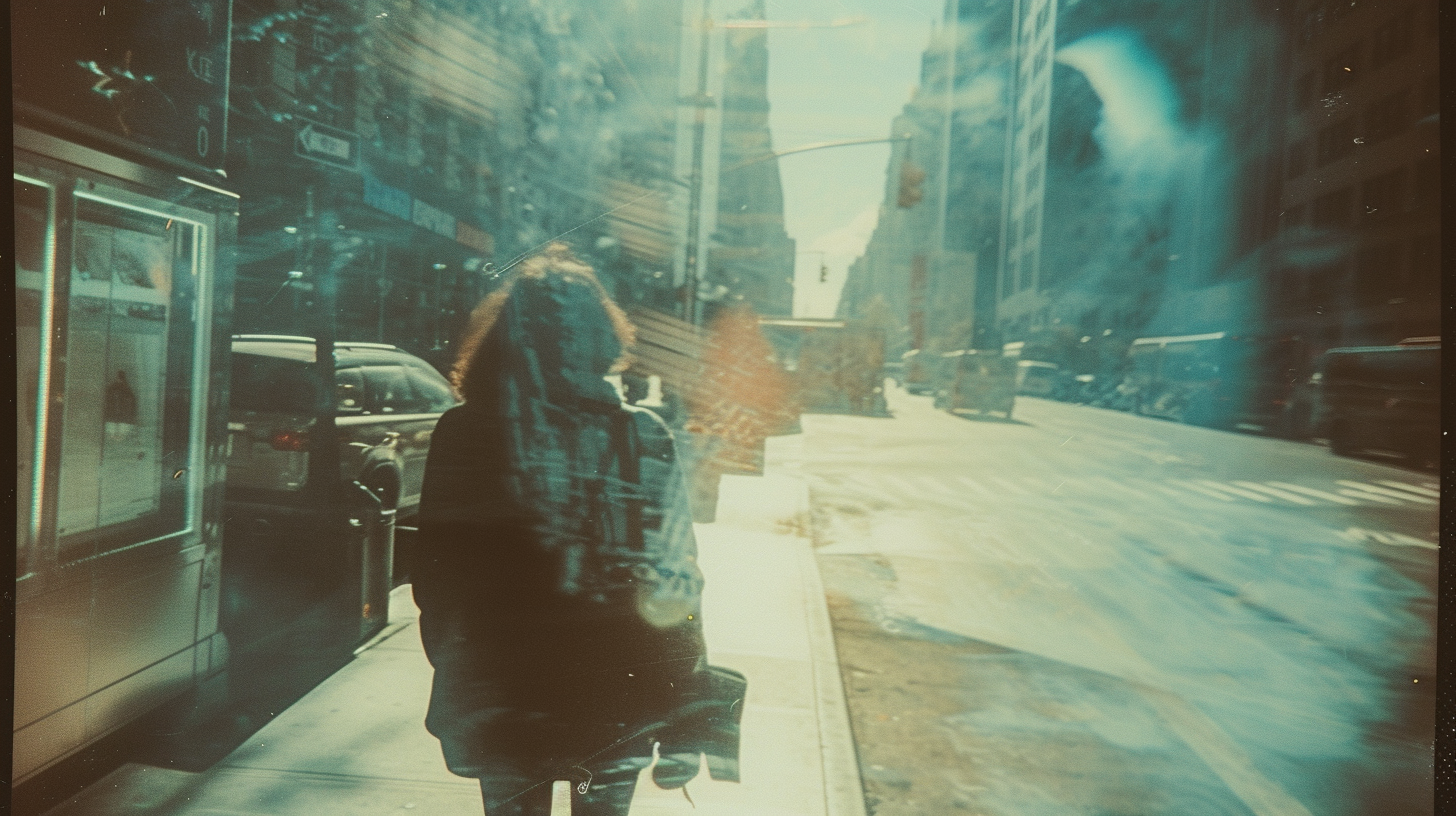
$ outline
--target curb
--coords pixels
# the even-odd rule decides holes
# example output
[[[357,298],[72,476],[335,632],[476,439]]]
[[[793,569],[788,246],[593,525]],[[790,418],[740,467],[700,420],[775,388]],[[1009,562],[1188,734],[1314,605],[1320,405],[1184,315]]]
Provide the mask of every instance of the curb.
[[[807,482],[790,467],[770,467],[762,477],[743,477],[756,483],[751,508],[743,502],[728,503],[720,508],[719,521],[734,527],[781,534],[798,548],[797,559],[807,633],[815,712],[819,726],[820,756],[824,787],[825,813],[829,816],[866,816],[863,786],[824,588],[812,545],[810,500]]]

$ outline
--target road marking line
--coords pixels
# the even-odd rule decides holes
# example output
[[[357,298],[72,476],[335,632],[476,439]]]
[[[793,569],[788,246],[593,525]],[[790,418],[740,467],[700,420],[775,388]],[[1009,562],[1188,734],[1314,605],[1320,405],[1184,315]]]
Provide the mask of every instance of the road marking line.
[[[1196,483],[1187,481],[1175,480],[1169,483],[1179,485],[1186,488],[1192,489],[1227,502],[1237,501],[1229,495],[1209,489]]]
[[[1236,481],[1232,483],[1252,490],[1260,491],[1280,498],[1293,503],[1308,506],[1316,506],[1317,502],[1291,492],[1256,482],[1246,481]]]
[[[1200,480],[1200,483],[1210,488],[1226,492],[1263,503],[1273,503],[1274,500],[1266,496],[1226,484],[1208,480]]]
[[[1379,480],[1381,484],[1429,497],[1439,499],[1441,493],[1437,490],[1429,489],[1391,480]]]
[[[1152,483],[1151,487],[1157,490],[1165,493],[1175,498],[1180,500],[1188,498],[1186,494],[1165,485],[1157,483]]]
[[[1348,480],[1337,480],[1338,483],[1356,490],[1361,490],[1413,502],[1427,504],[1437,504],[1438,502],[1432,499],[1372,485]]]
[[[1404,506],[1401,501],[1373,493],[1344,488],[1336,491],[1343,495],[1367,501],[1371,501],[1396,506]]]
[[[1349,506],[1358,506],[1359,502],[1324,491],[1293,484],[1276,481],[1272,481],[1267,484],[1280,488],[1308,495],[1334,503]]]
[[[1260,772],[1246,752],[1210,717],[1185,700],[1165,691],[1143,686],[1139,690],[1166,722],[1179,736],[1256,816],[1313,816],[1307,808],[1278,784]]]

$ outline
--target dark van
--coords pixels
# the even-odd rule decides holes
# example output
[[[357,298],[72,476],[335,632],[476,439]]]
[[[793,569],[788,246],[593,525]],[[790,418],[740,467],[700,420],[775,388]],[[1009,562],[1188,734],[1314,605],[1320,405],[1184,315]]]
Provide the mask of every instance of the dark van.
[[[1326,351],[1319,363],[1319,416],[1316,424],[1327,434],[1332,452],[1348,456],[1370,451],[1400,454],[1418,466],[1433,465],[1438,457],[1440,438],[1440,338],[1413,338],[1391,346],[1337,348]]]

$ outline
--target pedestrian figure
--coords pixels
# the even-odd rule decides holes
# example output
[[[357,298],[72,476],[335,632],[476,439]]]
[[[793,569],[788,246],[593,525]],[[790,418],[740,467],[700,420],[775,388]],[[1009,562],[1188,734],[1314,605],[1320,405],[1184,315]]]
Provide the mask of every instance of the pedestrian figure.
[[[108,437],[115,439],[123,437],[134,431],[138,421],[138,404],[136,395],[127,378],[124,370],[118,370],[115,378],[104,388],[103,417]]]
[[[588,268],[561,243],[522,263],[472,314],[451,376],[465,403],[443,414],[434,432],[422,492],[417,566],[412,580],[425,650],[435,671],[426,726],[440,741],[450,771],[480,780],[486,814],[549,814],[553,780],[571,781],[574,814],[627,814],[638,773],[650,764],[655,743],[662,757],[653,776],[664,787],[680,787],[696,774],[700,753],[707,752],[713,777],[736,779],[737,724],[742,708],[742,677],[706,666],[700,611],[702,580],[683,480],[666,425],[648,410],[623,405],[606,374],[622,370],[634,330]]]

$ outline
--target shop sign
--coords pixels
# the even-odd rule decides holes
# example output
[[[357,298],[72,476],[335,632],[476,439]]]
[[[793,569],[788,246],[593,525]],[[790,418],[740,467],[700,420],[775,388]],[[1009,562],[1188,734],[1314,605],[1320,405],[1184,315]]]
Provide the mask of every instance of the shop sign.
[[[222,169],[227,135],[227,87],[231,9],[229,0],[150,2],[146,0],[51,0],[16,3],[10,8],[12,92],[18,115],[38,114],[41,127],[66,129],[68,137],[145,148],[212,170]]]
[[[412,197],[406,192],[386,184],[367,174],[364,177],[364,200],[367,205],[404,220],[409,221],[412,217]]]
[[[423,227],[453,240],[456,235],[456,219],[450,214],[415,198],[413,205],[412,222],[419,226]]]
[[[493,252],[493,238],[489,233],[465,222],[457,222],[455,240],[460,243],[488,254]]]
[[[357,134],[330,126],[301,117],[293,117],[297,128],[294,144],[294,151],[296,155],[343,169],[358,170],[361,140]]]

